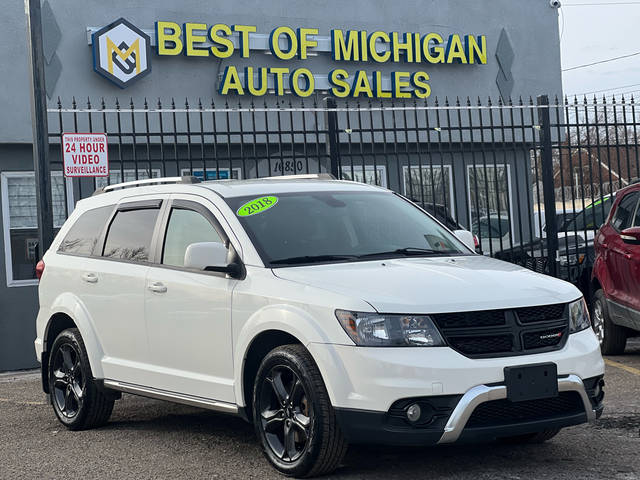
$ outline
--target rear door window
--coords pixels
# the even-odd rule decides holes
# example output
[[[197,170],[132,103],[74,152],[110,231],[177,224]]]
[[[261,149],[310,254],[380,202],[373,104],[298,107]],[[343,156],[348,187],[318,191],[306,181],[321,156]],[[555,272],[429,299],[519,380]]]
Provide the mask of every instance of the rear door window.
[[[72,255],[87,256],[94,254],[94,250],[105,225],[114,207],[112,206],[106,206],[86,211],[81,215],[71,228],[59,246],[58,252]]]
[[[159,212],[159,208],[146,208],[142,209],[121,210],[117,212],[109,228],[104,246],[103,257],[138,262],[148,262],[150,257],[152,238]]]

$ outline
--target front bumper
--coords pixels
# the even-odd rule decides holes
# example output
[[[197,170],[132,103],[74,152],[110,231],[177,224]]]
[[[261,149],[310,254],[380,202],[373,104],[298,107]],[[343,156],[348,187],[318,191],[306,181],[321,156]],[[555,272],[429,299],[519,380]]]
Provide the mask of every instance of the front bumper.
[[[453,443],[459,441],[474,441],[521,435],[551,429],[557,429],[593,421],[603,412],[604,382],[601,376],[583,381],[575,375],[558,378],[558,397],[525,402],[510,402],[507,398],[507,388],[503,385],[478,385],[461,396],[442,396],[407,399],[395,403],[389,411],[384,413],[342,409],[335,409],[338,421],[347,440],[352,443],[358,443],[414,446]],[[428,409],[428,419],[412,424],[404,414],[410,404],[419,404]],[[480,413],[480,406],[491,406]],[[499,416],[500,411],[506,412],[503,417]],[[559,404],[563,405],[562,410],[557,409]],[[574,399],[568,402],[567,398]]]

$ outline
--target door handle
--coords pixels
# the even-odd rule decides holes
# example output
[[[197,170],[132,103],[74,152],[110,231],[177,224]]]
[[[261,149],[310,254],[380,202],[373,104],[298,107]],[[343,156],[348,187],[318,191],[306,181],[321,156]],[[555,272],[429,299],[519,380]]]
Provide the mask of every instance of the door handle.
[[[153,292],[158,293],[165,293],[167,292],[167,288],[163,283],[159,282],[154,282],[150,284],[149,283],[148,289]]]
[[[86,282],[87,283],[97,283],[98,281],[98,276],[94,273],[87,273],[82,275],[82,280]]]

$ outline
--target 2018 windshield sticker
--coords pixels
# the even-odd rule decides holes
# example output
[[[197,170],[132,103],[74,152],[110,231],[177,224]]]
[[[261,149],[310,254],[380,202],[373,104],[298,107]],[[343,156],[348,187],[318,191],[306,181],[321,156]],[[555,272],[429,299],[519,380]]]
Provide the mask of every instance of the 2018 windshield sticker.
[[[260,197],[250,201],[242,205],[237,211],[237,215],[240,217],[245,217],[252,216],[257,214],[262,213],[276,205],[278,202],[278,198],[274,196],[266,196],[264,197]]]

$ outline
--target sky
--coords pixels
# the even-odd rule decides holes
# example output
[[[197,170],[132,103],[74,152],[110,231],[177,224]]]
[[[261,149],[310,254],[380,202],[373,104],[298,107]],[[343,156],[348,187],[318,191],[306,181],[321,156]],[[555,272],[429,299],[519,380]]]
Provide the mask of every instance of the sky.
[[[563,0],[559,16],[559,26],[561,34],[561,45],[564,91],[565,95],[588,93],[591,98],[595,92],[599,97],[622,93],[633,93],[636,99],[640,98],[640,10],[640,0]],[[568,69],[590,63],[630,54],[638,54],[627,58],[573,70]]]

